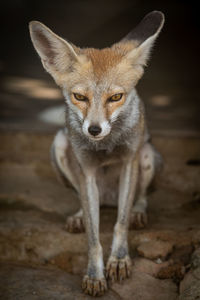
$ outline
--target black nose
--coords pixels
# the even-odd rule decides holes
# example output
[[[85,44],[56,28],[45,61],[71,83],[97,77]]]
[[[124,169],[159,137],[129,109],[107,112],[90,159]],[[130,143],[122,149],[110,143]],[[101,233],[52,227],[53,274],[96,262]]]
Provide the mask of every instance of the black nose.
[[[101,128],[98,126],[92,125],[94,126],[90,126],[88,129],[89,133],[94,136],[96,136],[101,133]]]

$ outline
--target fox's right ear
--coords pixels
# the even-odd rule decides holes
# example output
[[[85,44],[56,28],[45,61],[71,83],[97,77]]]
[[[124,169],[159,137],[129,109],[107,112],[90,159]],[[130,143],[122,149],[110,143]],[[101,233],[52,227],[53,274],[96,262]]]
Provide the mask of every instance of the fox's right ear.
[[[65,73],[65,72],[69,71],[73,68],[73,64],[79,60],[78,54],[80,49],[69,43],[60,37],[55,34],[48,28],[43,24],[37,21],[33,21],[29,23],[31,39],[33,43],[34,47],[41,58],[42,63],[44,67],[54,78],[56,80],[58,76]]]

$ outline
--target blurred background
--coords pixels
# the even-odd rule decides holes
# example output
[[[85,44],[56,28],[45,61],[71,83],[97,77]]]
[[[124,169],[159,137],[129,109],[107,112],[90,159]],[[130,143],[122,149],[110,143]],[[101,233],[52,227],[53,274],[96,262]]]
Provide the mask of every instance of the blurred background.
[[[53,132],[57,126],[43,122],[41,118],[47,109],[63,105],[63,97],[51,78],[43,69],[40,60],[31,43],[28,28],[29,21],[38,20],[50,27],[55,33],[81,47],[95,47],[102,48],[108,46],[121,39],[125,35],[149,12],[153,10],[162,10],[166,17],[166,23],[155,46],[149,65],[142,80],[138,83],[138,90],[146,105],[148,120],[152,132],[157,134],[179,136],[199,136],[200,121],[199,114],[200,103],[199,98],[199,57],[200,49],[199,45],[200,29],[197,1],[151,1],[129,0],[57,0],[30,1],[20,0],[8,0],[1,3],[0,17],[1,39],[0,72],[1,76],[0,89],[0,129],[7,130],[40,131]],[[61,108],[58,112],[58,119],[64,119],[64,112]]]

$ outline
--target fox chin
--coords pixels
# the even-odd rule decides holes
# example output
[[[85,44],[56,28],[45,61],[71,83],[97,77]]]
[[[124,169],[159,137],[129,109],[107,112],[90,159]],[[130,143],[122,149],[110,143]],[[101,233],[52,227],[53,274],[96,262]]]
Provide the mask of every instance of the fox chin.
[[[161,159],[159,154],[151,143],[146,121],[144,105],[137,93],[136,86],[143,74],[153,46],[164,24],[164,16],[162,12],[154,11],[145,16],[135,29],[118,42],[107,48],[102,49],[86,48],[80,48],[57,35],[43,24],[37,21],[33,21],[29,24],[31,39],[45,69],[53,78],[62,91],[65,99],[66,109],[66,126],[57,132],[51,148],[52,163],[63,182],[69,182],[76,191],[80,202],[80,209],[73,215],[66,218],[66,231],[73,233],[86,231],[88,243],[88,262],[87,271],[82,282],[82,288],[84,293],[94,296],[102,296],[108,288],[107,281],[121,281],[131,276],[132,262],[129,254],[128,239],[128,228],[143,228],[147,223],[147,190],[154,176]],[[110,255],[104,268],[103,251],[99,236],[99,211],[102,204],[114,205],[118,206],[118,213],[114,231]]]

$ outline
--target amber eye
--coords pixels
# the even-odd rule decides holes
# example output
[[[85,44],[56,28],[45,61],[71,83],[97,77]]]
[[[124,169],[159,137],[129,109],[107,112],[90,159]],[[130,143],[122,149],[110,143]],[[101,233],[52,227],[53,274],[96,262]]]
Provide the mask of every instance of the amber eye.
[[[113,102],[118,101],[122,98],[123,94],[121,93],[117,93],[119,94],[116,94],[112,96],[109,98],[108,99],[109,102]]]
[[[87,97],[77,93],[73,93],[74,96],[76,100],[81,101],[88,101],[88,98]]]

